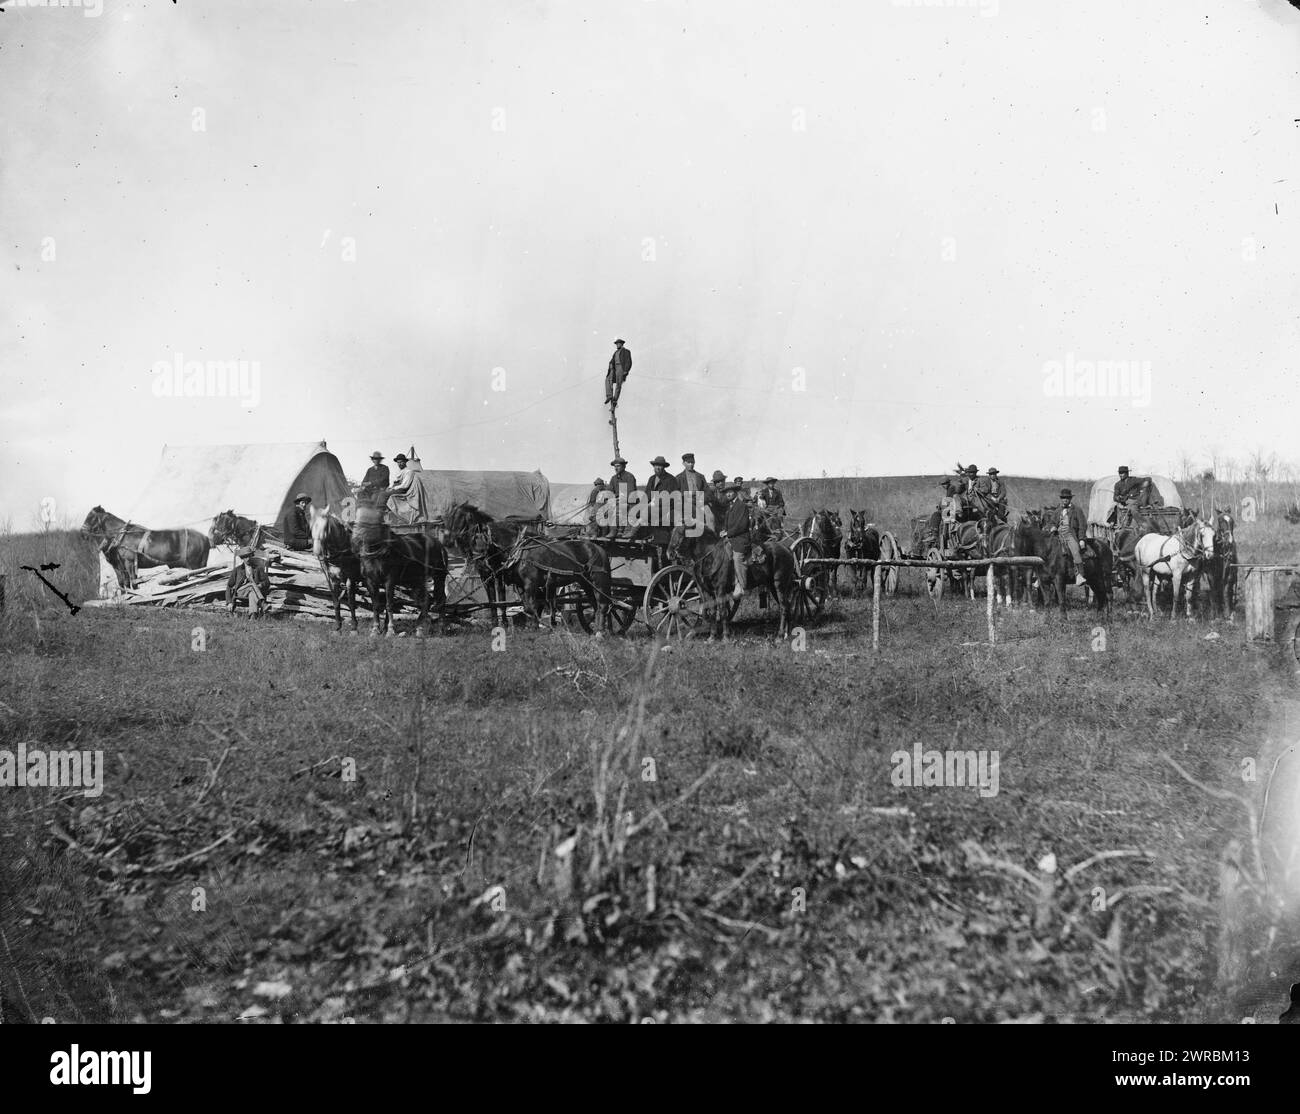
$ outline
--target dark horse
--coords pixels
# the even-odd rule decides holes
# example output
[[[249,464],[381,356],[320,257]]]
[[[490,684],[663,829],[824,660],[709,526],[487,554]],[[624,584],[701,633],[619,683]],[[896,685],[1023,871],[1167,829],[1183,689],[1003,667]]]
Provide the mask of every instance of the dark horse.
[[[1025,514],[1016,528],[1014,544],[1016,555],[1041,557],[1045,565],[1038,571],[1040,585],[1051,585],[1064,618],[1066,612],[1066,582],[1072,570],[1072,558],[1057,533],[1044,528],[1042,524],[1053,522],[1057,508],[1045,508],[1039,514]],[[1096,609],[1110,611],[1109,589],[1112,573],[1112,554],[1109,547],[1093,539],[1080,540],[1083,564],[1082,574],[1094,597]]]
[[[841,555],[841,547],[843,539],[842,521],[837,511],[822,509],[815,509],[803,523],[801,529],[802,536],[811,538],[817,543],[823,558],[838,559]],[[838,565],[832,565],[830,569],[830,583],[832,592],[838,594]]]
[[[728,639],[731,613],[730,599],[735,585],[735,573],[730,544],[706,528],[699,536],[689,537],[683,525],[677,525],[671,532],[668,550],[670,561],[687,565],[692,571],[714,616],[714,637]],[[773,536],[754,545],[747,567],[748,589],[769,588],[776,598],[780,614],[778,638],[788,638],[797,572],[794,557],[790,548]]]
[[[1238,555],[1235,540],[1235,518],[1229,509],[1216,507],[1214,521],[1214,545],[1213,554],[1207,562],[1211,592],[1216,615],[1232,617],[1236,607],[1238,571],[1237,567]]]
[[[351,547],[371,597],[375,618],[374,634],[394,635],[393,611],[395,590],[400,585],[413,593],[418,610],[415,631],[417,637],[423,637],[426,619],[431,630],[429,580],[434,580],[433,599],[441,612],[446,602],[445,588],[447,573],[446,551],[440,541],[425,532],[408,535],[396,535],[383,520],[383,508],[359,507],[351,538]]]
[[[867,522],[865,511],[850,509],[850,529],[845,545],[845,556],[850,559],[863,560],[878,560],[881,554],[880,535],[874,524]],[[851,566],[855,592],[870,591],[873,587],[874,568],[860,565]]]
[[[88,514],[80,530],[80,537],[94,542],[114,570],[121,588],[135,588],[139,568],[166,566],[178,568],[199,569],[206,567],[210,548],[208,539],[199,531],[187,528],[164,530],[155,530],[125,521],[96,506]]]
[[[493,624],[506,624],[506,585],[514,586],[519,592],[526,615],[539,627],[539,600],[548,597],[554,620],[556,590],[573,583],[582,588],[594,617],[592,632],[599,635],[611,627],[610,605],[610,565],[606,552],[588,539],[549,539],[531,522],[497,521],[471,504],[458,504],[447,513],[445,523],[449,541],[473,562],[488,595]]]
[[[222,511],[214,517],[208,536],[213,546],[226,544],[238,547],[250,546],[257,548],[266,533],[254,520],[237,515],[233,510]]]
[[[311,526],[312,552],[320,563],[335,610],[336,631],[342,631],[341,600],[346,589],[352,631],[357,632],[356,601],[357,588],[362,578],[361,562],[352,548],[350,531],[346,524],[331,513],[329,506],[320,512],[313,506],[311,510]],[[337,577],[333,574],[332,570],[337,570]]]

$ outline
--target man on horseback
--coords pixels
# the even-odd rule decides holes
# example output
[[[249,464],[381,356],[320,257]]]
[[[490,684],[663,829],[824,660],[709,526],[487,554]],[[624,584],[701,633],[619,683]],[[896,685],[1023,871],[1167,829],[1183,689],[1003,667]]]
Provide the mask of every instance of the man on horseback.
[[[1072,504],[1072,491],[1064,487],[1060,492],[1060,508],[1058,513],[1057,534],[1070,553],[1075,569],[1075,585],[1084,586],[1086,581],[1083,575],[1083,559],[1079,539],[1086,534],[1087,528],[1086,518],[1082,510]]]
[[[746,587],[746,564],[750,548],[750,513],[748,503],[741,497],[741,486],[734,483],[727,486],[727,505],[721,535],[727,539],[731,549],[736,581],[733,597],[742,598]]]
[[[711,482],[705,492],[705,506],[713,517],[712,529],[721,536],[728,504],[726,493],[726,476],[721,470],[716,470],[712,475]]]

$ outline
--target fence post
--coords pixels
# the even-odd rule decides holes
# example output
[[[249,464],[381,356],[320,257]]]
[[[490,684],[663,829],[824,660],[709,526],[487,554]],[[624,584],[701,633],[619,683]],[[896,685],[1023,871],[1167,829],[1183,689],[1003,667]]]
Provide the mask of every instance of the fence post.
[[[879,565],[874,568],[873,582],[872,605],[872,641],[873,651],[878,651],[881,589],[881,569]]]
[[[1272,571],[1260,569],[1248,569],[1244,580],[1247,641],[1273,641],[1275,633],[1274,620],[1274,575]]]
[[[991,562],[987,567],[986,578],[987,612],[987,621],[989,642],[990,646],[995,644],[994,611],[995,582],[994,573],[994,567]]]

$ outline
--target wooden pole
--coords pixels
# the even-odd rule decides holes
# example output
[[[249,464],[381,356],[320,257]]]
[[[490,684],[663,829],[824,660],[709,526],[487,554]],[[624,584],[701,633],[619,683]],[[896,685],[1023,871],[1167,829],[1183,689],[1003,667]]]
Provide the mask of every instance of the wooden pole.
[[[873,577],[872,610],[872,641],[873,651],[879,652],[879,631],[881,588],[881,577],[878,569]]]
[[[987,570],[986,579],[987,605],[987,621],[989,641],[990,646],[995,645],[994,610],[995,584],[994,573],[994,566],[990,563]]]
[[[613,441],[614,457],[618,458],[620,455],[616,415],[617,402],[611,401],[609,405],[611,417],[609,423],[612,429],[612,437]]]

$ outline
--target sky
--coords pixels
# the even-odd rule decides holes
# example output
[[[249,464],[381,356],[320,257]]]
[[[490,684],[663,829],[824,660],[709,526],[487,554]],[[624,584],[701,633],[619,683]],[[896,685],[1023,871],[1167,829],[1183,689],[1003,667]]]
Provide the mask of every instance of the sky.
[[[1300,331],[1300,13],[1283,1],[995,0],[927,6],[890,0],[536,0],[220,0],[86,0],[63,8],[0,0],[0,515],[22,528],[45,497],[78,522],[92,503],[127,507],[146,485],[164,444],[325,440],[357,479],[370,452],[417,448],[426,468],[539,469],[559,483],[607,475],[612,446],[601,382],[616,337],[626,338],[634,363],[619,410],[620,447],[642,479],[656,453],[747,476],[941,474],[960,460],[1018,475],[1101,476],[1124,464],[1167,473],[1178,459],[1272,451],[1293,461]],[[161,367],[245,360],[244,388],[176,398]]]

